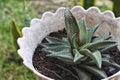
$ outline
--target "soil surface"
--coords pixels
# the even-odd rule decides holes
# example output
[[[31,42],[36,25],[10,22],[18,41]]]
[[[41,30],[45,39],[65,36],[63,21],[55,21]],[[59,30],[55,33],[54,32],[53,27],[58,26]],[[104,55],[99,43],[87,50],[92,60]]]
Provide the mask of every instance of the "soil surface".
[[[36,70],[42,74],[47,76],[56,80],[78,80],[77,76],[76,75],[78,74],[75,75],[71,73],[75,71],[71,68],[71,65],[66,64],[62,64],[65,62],[62,62],[54,58],[47,57],[45,56],[49,53],[46,53],[41,50],[42,48],[39,44],[38,47],[37,47],[33,56],[33,64]],[[107,54],[111,54],[112,58],[116,63],[120,64],[120,53],[116,47],[107,52]],[[49,36],[50,36],[62,39],[63,37],[67,37],[66,35],[66,31],[64,30],[56,32],[50,34]],[[102,68],[107,72],[108,77],[109,76],[117,72],[118,70],[107,66],[107,67]],[[91,80],[97,80],[99,79],[93,76]],[[42,41],[42,43],[47,42],[45,39]],[[111,68],[111,72],[110,70]],[[68,70],[69,69],[71,70]]]

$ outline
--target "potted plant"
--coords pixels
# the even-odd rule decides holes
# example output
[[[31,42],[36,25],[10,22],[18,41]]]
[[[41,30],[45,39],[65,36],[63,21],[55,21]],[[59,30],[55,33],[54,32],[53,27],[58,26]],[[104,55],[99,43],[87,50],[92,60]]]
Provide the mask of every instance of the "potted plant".
[[[71,9],[72,13],[67,9],[63,8],[59,8],[55,13],[48,12],[44,13],[42,18],[40,19],[33,19],[29,28],[23,28],[23,37],[18,39],[18,43],[20,47],[18,51],[19,55],[23,58],[24,62],[23,63],[37,75],[39,80],[44,80],[53,79],[42,74],[41,74],[44,70],[44,69],[48,70],[48,75],[50,70],[43,66],[46,63],[44,62],[44,64],[40,64],[41,65],[43,70],[42,72],[39,70],[40,66],[38,66],[39,63],[35,64],[34,62],[37,60],[41,60],[41,62],[44,58],[44,53],[43,55],[43,56],[38,58],[38,55],[34,59],[34,53],[38,53],[42,50],[44,52],[51,53],[46,55],[50,57],[50,59],[49,59],[45,57],[45,59],[49,60],[49,63],[51,60],[54,64],[56,62],[62,63],[57,65],[56,69],[60,71],[62,70],[66,71],[66,75],[68,72],[68,76],[63,76],[65,77],[64,80],[68,79],[69,80],[70,75],[72,75],[71,80],[90,80],[90,79],[92,75],[90,74],[94,74],[94,76],[97,76],[97,79],[109,80],[113,78],[116,80],[119,80],[120,76],[120,72],[118,72],[107,78],[106,74],[101,69],[104,63],[104,65],[114,66],[116,68],[120,69],[120,66],[108,60],[111,57],[107,57],[111,54],[101,54],[105,51],[116,46],[116,41],[118,45],[117,48],[120,49],[119,40],[119,25],[117,24],[120,24],[118,20],[120,20],[115,18],[112,12],[108,11],[104,12],[105,13],[100,12],[98,8],[92,7],[87,10],[85,10],[81,7],[80,6],[76,6]],[[60,36],[57,34],[63,34],[64,39],[58,39],[51,37],[47,37],[46,40],[42,40],[49,34],[52,36]],[[54,72],[54,71],[50,73],[51,74],[55,74],[57,76],[56,80],[63,79],[63,78]],[[99,23],[101,22],[101,24],[94,27],[89,27]],[[112,40],[109,40],[109,33],[111,33]],[[66,24],[66,28],[63,32],[58,30],[63,30],[65,27]],[[66,30],[68,37],[68,39],[65,34],[65,30]],[[48,43],[41,43],[42,41],[46,42],[47,39]],[[38,45],[40,45],[40,47],[37,52],[37,49]],[[85,20],[87,25],[88,29],[86,29]],[[57,68],[60,66],[61,70]],[[65,19],[64,16],[64,10],[65,12]],[[108,35],[103,37],[100,36],[106,35]],[[75,16],[77,18],[77,22],[75,18]],[[95,33],[93,38],[93,35],[94,31]],[[110,70],[114,69],[110,67]],[[85,17],[85,19],[83,18],[81,17]],[[72,27],[75,26],[77,27]],[[99,28],[97,27],[100,26]]]

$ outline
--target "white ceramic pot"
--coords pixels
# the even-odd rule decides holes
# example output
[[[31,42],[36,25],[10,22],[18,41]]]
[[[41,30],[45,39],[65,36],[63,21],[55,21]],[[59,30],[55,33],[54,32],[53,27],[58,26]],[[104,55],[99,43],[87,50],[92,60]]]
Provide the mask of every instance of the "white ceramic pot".
[[[64,7],[60,7],[55,13],[50,12],[46,12],[43,14],[41,19],[32,19],[31,24],[30,22],[30,27],[24,27],[22,30],[23,37],[18,39],[18,43],[20,47],[20,50],[19,48],[18,53],[23,60],[24,65],[31,70],[37,75],[39,80],[55,80],[41,74],[33,67],[32,58],[35,50],[38,45],[39,44],[40,44],[43,39],[44,38],[51,33],[56,31],[61,30],[65,27],[64,18]],[[117,40],[118,46],[119,51],[120,49],[120,18],[115,18],[113,12],[109,11],[101,12],[98,8],[94,7],[92,7],[87,10],[86,10],[79,6],[76,6],[71,9],[71,10],[74,16],[78,19],[83,18],[81,17],[86,17],[87,26],[89,27],[93,25],[97,24],[101,22],[103,22],[99,28],[96,32],[95,35],[100,35],[98,36],[107,35],[108,35],[110,31],[112,35],[112,37],[116,42]],[[102,80],[120,80],[120,70],[119,72],[113,75],[112,76]]]

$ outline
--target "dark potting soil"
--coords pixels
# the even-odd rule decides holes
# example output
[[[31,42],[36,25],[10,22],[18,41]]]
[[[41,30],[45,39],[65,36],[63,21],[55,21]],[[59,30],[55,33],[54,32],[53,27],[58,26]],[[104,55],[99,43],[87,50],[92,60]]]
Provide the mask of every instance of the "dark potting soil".
[[[37,47],[33,56],[33,65],[37,71],[44,75],[54,79],[57,80],[78,80],[77,75],[76,77],[77,73],[75,76],[75,72],[74,74],[71,73],[75,71],[71,68],[71,65],[65,64],[64,63],[64,62],[58,60],[58,59],[47,57],[46,56],[48,53],[42,51],[42,48],[39,44],[38,47]],[[112,61],[113,59],[116,63],[120,64],[120,53],[116,47],[114,48],[107,52],[107,53],[111,54],[112,58]],[[68,37],[67,36],[65,29],[57,32],[55,32],[52,33],[48,36],[55,37],[61,39],[64,37]],[[107,74],[109,76],[117,72],[118,70],[113,68],[112,71],[108,71],[112,68],[107,66],[103,68]],[[98,80],[98,77],[97,79],[94,75],[91,80]],[[45,43],[43,42],[48,42],[44,39],[42,42]]]

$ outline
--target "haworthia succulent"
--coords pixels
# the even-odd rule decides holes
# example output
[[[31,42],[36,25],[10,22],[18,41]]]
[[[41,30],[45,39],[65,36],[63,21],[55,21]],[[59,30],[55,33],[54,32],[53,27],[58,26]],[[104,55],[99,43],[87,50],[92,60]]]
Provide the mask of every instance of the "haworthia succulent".
[[[64,64],[68,64],[73,67],[72,68],[73,74],[77,76],[78,78],[78,80],[92,80],[91,75],[97,76],[96,77],[99,79],[97,80],[108,77],[107,76],[105,72],[101,69],[104,65],[107,66],[107,65],[110,66],[114,67],[118,69],[120,69],[120,65],[117,64],[109,61],[109,60],[104,59],[105,57],[104,53],[105,51],[110,49],[116,46],[116,42],[112,40],[111,39],[110,35],[106,36],[96,36],[93,38],[95,31],[99,28],[100,24],[98,24],[92,27],[87,29],[86,23],[85,21],[85,17],[77,21],[69,9],[65,9],[64,13],[65,19],[65,29],[67,33],[67,38],[63,39],[60,39],[52,37],[46,36],[47,43],[41,43],[40,45],[43,47],[42,50],[48,53],[47,56],[48,57],[52,57],[64,62]]]

